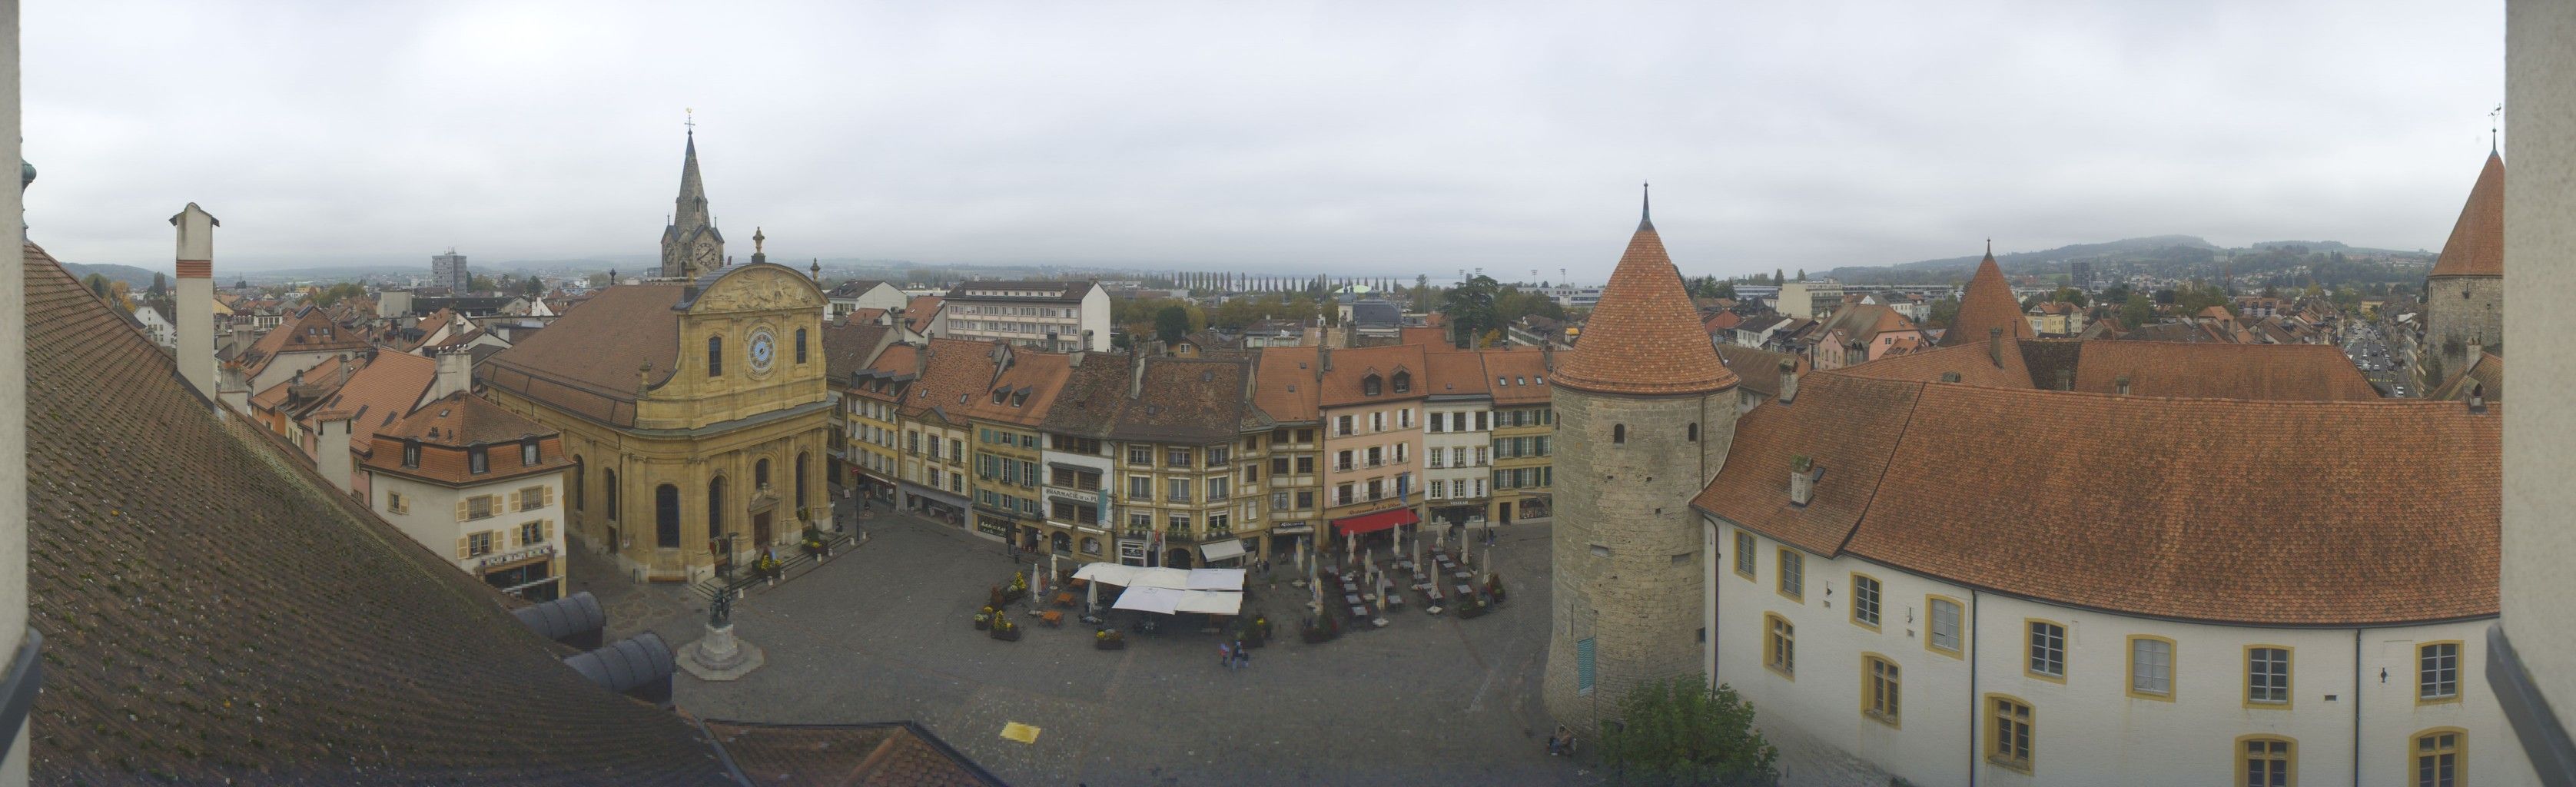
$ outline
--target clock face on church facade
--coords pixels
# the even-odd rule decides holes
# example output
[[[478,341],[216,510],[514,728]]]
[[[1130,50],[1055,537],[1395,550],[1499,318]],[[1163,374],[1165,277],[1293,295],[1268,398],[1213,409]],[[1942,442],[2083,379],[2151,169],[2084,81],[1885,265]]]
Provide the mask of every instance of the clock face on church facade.
[[[765,373],[771,368],[775,353],[775,336],[769,329],[764,327],[754,330],[748,343],[751,368],[756,373]]]

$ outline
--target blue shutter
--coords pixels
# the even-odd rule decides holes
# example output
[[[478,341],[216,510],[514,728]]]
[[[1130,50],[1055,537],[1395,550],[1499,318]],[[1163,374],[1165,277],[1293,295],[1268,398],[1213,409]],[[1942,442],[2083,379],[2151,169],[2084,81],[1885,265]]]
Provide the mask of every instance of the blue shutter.
[[[1578,695],[1589,694],[1593,689],[1595,682],[1595,672],[1594,639],[1588,637],[1578,640],[1575,644],[1576,650]]]

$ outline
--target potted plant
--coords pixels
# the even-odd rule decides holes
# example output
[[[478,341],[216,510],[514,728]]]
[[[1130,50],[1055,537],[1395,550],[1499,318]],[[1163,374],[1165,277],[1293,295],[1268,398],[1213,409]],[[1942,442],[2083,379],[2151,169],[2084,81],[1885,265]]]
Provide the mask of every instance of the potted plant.
[[[1506,598],[1506,593],[1498,573],[1489,575],[1486,589],[1491,598],[1492,602],[1498,604],[1504,602]]]
[[[829,556],[829,545],[822,537],[820,531],[809,527],[804,532],[802,547],[809,554],[815,556],[819,559]]]
[[[773,550],[764,549],[752,565],[756,574],[767,579],[773,583],[780,578],[783,571],[783,562],[776,557]]]
[[[1029,591],[1028,579],[1024,572],[1015,572],[1013,579],[1003,594],[1004,602],[1015,601],[1027,596]]]
[[[981,608],[974,617],[974,629],[979,630],[985,630],[989,629],[992,621],[995,617],[995,609],[989,606]]]
[[[1309,644],[1317,644],[1333,640],[1340,632],[1339,627],[1330,614],[1323,614],[1309,619],[1303,627],[1302,635],[1303,641]]]
[[[1095,648],[1102,650],[1116,650],[1123,649],[1127,643],[1123,632],[1113,629],[1101,629],[1095,633]]]
[[[1008,603],[1000,585],[988,586],[988,598],[985,608],[990,609],[1001,609]]]
[[[995,639],[1006,641],[1019,641],[1022,635],[1022,631],[1019,625],[1009,620],[1007,616],[995,615],[992,619],[988,635]]]

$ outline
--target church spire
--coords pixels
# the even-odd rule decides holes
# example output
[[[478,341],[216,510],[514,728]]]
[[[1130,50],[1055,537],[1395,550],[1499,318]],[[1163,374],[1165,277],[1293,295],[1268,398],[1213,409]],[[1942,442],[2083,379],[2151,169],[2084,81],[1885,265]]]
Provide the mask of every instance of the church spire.
[[[1651,221],[1651,183],[1641,183],[1642,200],[1641,205],[1641,221],[1637,231],[1655,231]]]
[[[723,239],[712,220],[694,144],[694,122],[693,114],[687,125],[682,177],[674,211],[662,240],[663,256],[660,275],[664,277],[690,277],[723,266]]]

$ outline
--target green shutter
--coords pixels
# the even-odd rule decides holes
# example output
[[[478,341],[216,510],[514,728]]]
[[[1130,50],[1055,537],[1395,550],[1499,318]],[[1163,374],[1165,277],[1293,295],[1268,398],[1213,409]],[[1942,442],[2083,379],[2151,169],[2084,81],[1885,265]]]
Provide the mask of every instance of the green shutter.
[[[1593,690],[1595,682],[1595,656],[1594,639],[1588,637],[1578,640],[1575,644],[1576,650],[1578,695],[1588,694]]]

